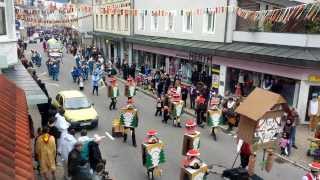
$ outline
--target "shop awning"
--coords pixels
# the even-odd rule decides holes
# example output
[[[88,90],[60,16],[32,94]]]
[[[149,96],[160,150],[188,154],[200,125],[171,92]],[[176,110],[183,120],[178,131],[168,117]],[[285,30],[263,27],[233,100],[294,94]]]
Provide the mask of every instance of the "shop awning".
[[[17,86],[24,90],[25,94],[26,94],[27,102],[29,106],[33,105],[46,103],[48,102],[48,98],[47,97],[34,80],[22,64],[18,63],[14,68],[5,69],[3,70],[3,74],[10,80],[14,82]]]
[[[1,127],[0,135],[1,139],[0,144],[0,179],[3,180],[15,179],[16,180],[34,180],[35,176],[33,167],[32,152],[30,133],[26,98],[23,90],[18,87],[12,82],[5,77],[4,75],[0,75],[0,129]]]
[[[106,38],[106,39],[111,40],[120,41],[127,37],[127,35],[116,34],[107,32],[103,32],[95,31],[92,33],[90,33],[94,36]]]
[[[126,41],[133,43],[146,45],[150,46],[181,50],[188,52],[195,53],[201,53],[216,56],[238,59],[244,59],[252,61],[289,66],[299,67],[304,68],[320,68],[320,48],[306,48],[285,46],[277,45],[259,44],[238,42],[230,43],[223,43],[200,41],[192,40],[178,39],[163,37],[159,37],[139,35],[135,35],[126,37]]]

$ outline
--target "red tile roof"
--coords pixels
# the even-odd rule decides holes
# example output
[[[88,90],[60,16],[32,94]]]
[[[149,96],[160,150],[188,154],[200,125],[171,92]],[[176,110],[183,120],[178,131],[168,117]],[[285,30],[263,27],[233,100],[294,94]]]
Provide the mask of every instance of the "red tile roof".
[[[0,180],[33,180],[35,179],[33,167],[32,153],[32,149],[29,129],[29,125],[27,107],[27,103],[24,91],[18,87],[12,82],[7,79],[4,75],[0,75]]]

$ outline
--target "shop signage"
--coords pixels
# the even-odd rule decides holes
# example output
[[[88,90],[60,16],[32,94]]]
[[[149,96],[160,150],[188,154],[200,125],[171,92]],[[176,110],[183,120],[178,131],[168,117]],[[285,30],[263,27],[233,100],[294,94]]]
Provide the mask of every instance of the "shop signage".
[[[220,78],[220,70],[218,69],[213,68],[211,69],[212,75],[212,87],[217,89],[219,88]]]
[[[320,75],[309,75],[308,79],[310,83],[311,82],[320,83]]]

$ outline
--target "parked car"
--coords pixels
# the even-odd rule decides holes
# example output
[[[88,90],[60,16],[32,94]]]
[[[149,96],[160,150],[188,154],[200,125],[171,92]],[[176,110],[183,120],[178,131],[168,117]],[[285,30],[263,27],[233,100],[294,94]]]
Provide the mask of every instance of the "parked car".
[[[94,108],[93,104],[90,103],[85,95],[81,92],[77,90],[68,90],[64,91],[60,91],[57,95],[55,99],[53,101],[53,106],[56,108],[62,107],[65,111],[64,118],[70,123],[73,128],[77,129],[81,129],[86,127],[93,128],[97,127],[99,118],[97,113],[95,109]]]

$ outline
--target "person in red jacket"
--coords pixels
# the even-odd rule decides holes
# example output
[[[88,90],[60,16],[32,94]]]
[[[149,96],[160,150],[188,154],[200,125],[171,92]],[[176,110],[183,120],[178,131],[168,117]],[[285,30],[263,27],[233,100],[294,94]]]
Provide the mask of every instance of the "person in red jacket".
[[[242,168],[246,168],[247,167],[249,163],[249,159],[251,154],[251,148],[249,143],[243,142],[243,143],[240,150],[240,156],[241,166]]]
[[[318,162],[314,162],[309,164],[310,170],[307,174],[302,177],[302,180],[320,180],[320,173],[319,175],[320,167],[320,163]]]

